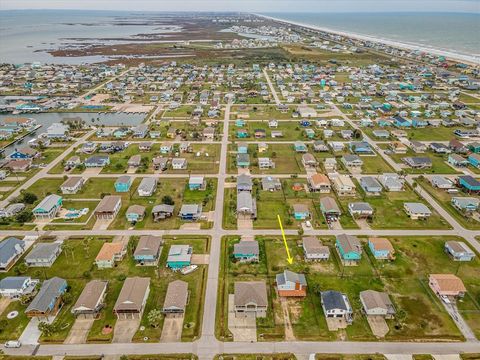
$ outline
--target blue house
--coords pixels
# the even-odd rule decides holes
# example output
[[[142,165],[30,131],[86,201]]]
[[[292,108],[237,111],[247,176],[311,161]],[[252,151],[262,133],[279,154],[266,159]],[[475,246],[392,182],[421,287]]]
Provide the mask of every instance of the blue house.
[[[133,256],[135,261],[141,265],[156,265],[160,256],[162,249],[163,241],[161,236],[144,235],[140,237],[137,247],[134,252]]]
[[[166,144],[162,144],[160,148],[160,153],[165,154],[166,154],[170,153],[172,149],[172,145],[169,143],[164,143]]]
[[[129,206],[126,212],[126,217],[127,221],[134,224],[138,222],[142,221],[145,215],[145,207],[141,205],[135,205],[137,204]]]
[[[356,236],[344,234],[341,234],[336,237],[335,245],[338,252],[344,265],[356,265],[361,259],[362,251],[362,247],[360,242]]]
[[[469,150],[475,153],[480,153],[480,142],[473,142],[468,145]]]
[[[368,243],[369,248],[372,253],[376,259],[393,259],[394,255],[394,249],[389,240],[385,238],[369,238]]]
[[[54,277],[44,281],[38,293],[29,305],[25,311],[26,316],[31,318],[34,317],[43,319],[47,319],[51,316],[55,316],[61,307],[62,301],[62,295],[66,292],[67,286],[66,280],[58,277]]]
[[[305,220],[309,218],[310,218],[310,212],[308,206],[304,204],[294,204],[293,206],[294,216],[295,220]]]
[[[240,129],[236,131],[236,137],[239,138],[245,138],[249,137],[249,135],[247,131],[242,129]]]
[[[235,126],[238,127],[244,127],[245,123],[246,122],[242,119],[237,119],[235,122]]]
[[[237,153],[242,154],[247,154],[248,152],[248,145],[246,144],[238,144],[237,149]]]
[[[305,129],[305,133],[307,137],[307,138],[312,139],[315,137],[315,131],[312,129]]]
[[[412,125],[411,121],[410,121],[407,119],[400,116],[396,116],[392,119],[394,119],[394,126],[398,127],[403,128],[411,127]]]
[[[32,158],[36,156],[37,155],[37,151],[27,146],[19,149],[15,149],[9,156],[10,158],[15,159],[23,159]]]
[[[114,185],[115,187],[115,191],[118,192],[128,192],[130,189],[132,182],[132,178],[129,176],[120,176],[116,181]]]
[[[480,155],[476,153],[470,153],[468,157],[468,162],[473,166],[477,168],[480,168]]]
[[[473,177],[469,175],[465,175],[463,176],[459,176],[458,181],[459,185],[463,188],[464,188],[469,192],[479,192],[480,190],[480,181],[477,180]]]
[[[444,246],[445,252],[455,261],[470,261],[474,259],[475,254],[464,242],[456,241],[447,241]]]
[[[168,267],[174,270],[177,270],[187,266],[191,265],[191,260],[193,249],[190,245],[171,245],[168,255],[167,262],[167,267]]]
[[[414,127],[426,127],[428,124],[428,122],[417,118],[414,118],[412,121],[413,128]]]
[[[253,240],[252,241],[248,240],[243,240],[238,243],[234,244],[233,255],[235,259],[241,262],[259,262],[259,246],[257,241]]]
[[[204,176],[197,175],[199,176],[190,176],[188,186],[190,191],[191,190],[199,190],[203,188],[204,188],[205,183]]]
[[[304,153],[308,151],[307,145],[305,143],[298,141],[297,140],[294,144],[294,148],[296,152]]]
[[[352,153],[359,154],[369,154],[373,153],[373,151],[368,143],[369,142],[361,141],[357,141],[353,142],[350,142],[349,144],[349,148]]]

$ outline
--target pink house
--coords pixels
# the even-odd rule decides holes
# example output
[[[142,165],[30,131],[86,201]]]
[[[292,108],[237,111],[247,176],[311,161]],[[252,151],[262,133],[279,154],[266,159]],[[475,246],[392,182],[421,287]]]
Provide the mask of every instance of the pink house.
[[[466,289],[461,279],[456,276],[452,274],[430,274],[429,279],[429,285],[433,292],[438,295],[442,296],[463,297],[466,291]]]

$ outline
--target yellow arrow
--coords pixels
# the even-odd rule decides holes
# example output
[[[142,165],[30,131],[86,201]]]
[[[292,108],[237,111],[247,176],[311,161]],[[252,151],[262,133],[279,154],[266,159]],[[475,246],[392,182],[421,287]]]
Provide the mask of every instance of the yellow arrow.
[[[284,231],[280,216],[277,213],[277,216],[280,227],[282,234],[283,239],[287,254],[287,260],[289,264],[292,264],[293,262],[293,258],[291,257],[287,242]]]

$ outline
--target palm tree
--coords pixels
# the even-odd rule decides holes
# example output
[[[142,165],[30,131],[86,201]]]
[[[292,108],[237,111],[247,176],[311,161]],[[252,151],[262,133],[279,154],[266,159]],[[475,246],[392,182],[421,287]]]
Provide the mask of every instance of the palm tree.
[[[152,327],[157,328],[159,325],[160,320],[162,315],[161,311],[157,309],[153,309],[148,313],[147,318],[148,322]]]
[[[71,257],[72,255],[72,260],[74,260],[74,250],[72,246],[67,242],[64,242],[62,245],[62,249],[67,255],[67,252],[70,252]]]

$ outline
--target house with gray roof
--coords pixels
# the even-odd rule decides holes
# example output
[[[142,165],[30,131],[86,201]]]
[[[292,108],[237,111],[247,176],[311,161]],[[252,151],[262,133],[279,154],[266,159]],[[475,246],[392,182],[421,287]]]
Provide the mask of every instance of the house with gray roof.
[[[330,256],[330,251],[328,246],[322,244],[320,240],[315,237],[311,236],[306,236],[308,237],[303,237],[302,242],[302,246],[305,260],[310,261],[324,260],[328,260]]]
[[[380,175],[378,179],[379,181],[382,185],[387,191],[395,192],[402,191],[403,189],[404,184],[404,180],[400,178],[398,174],[394,173],[385,173],[381,175]]]
[[[452,241],[454,240],[445,242],[444,248],[446,253],[455,261],[471,261],[475,258],[475,254],[468,246],[465,242],[459,241]]]
[[[245,191],[249,191],[251,192],[253,187],[253,183],[251,178],[249,175],[245,174],[242,174],[237,177],[237,192]]]
[[[25,295],[32,294],[40,280],[35,280],[28,276],[9,276],[0,280],[0,295],[7,298],[14,299],[18,299]]]
[[[402,161],[406,163],[409,166],[414,169],[424,169],[431,168],[432,166],[432,160],[428,157],[404,157],[406,158],[402,158]]]
[[[92,280],[86,284],[82,292],[75,303],[71,309],[71,312],[77,317],[90,318],[94,319],[100,311],[104,306],[108,283],[107,281],[99,280]]]
[[[55,316],[61,307],[62,301],[62,295],[66,292],[67,286],[66,280],[58,277],[54,277],[44,281],[38,293],[29,305],[25,311],[26,316],[31,318],[33,317],[48,320],[50,316]]]
[[[158,204],[160,205],[156,205],[152,208],[152,212],[153,220],[156,222],[170,217],[173,216],[174,210],[174,205],[162,204]]]
[[[320,295],[321,295],[321,302],[325,317],[328,318],[341,318],[345,320],[350,325],[353,321],[353,310],[351,306],[348,298],[346,294],[337,291],[331,290],[326,291],[322,291]]]
[[[43,199],[32,211],[34,216],[38,219],[53,219],[62,206],[63,200],[61,196],[54,194],[50,194]]]
[[[351,167],[356,168],[360,167],[363,165],[363,161],[361,159],[358,155],[351,154],[347,154],[347,155],[342,156],[341,160],[343,164],[347,167]]]
[[[262,190],[267,191],[274,191],[281,190],[281,184],[280,179],[276,177],[266,176],[267,177],[263,177],[261,181],[262,183]]]
[[[200,204],[183,204],[178,215],[183,221],[196,221],[200,219],[202,212],[202,205]]]
[[[150,278],[146,277],[130,277],[125,280],[119,295],[114,306],[113,311],[119,319],[141,319],[150,291]]]
[[[367,195],[380,195],[380,194],[382,190],[382,186],[378,180],[375,177],[371,176],[365,176],[360,178],[360,185]]]
[[[304,274],[296,273],[292,271],[285,269],[284,272],[280,273],[276,275],[276,283],[279,296],[286,297],[305,297],[307,294],[307,282]]]
[[[416,220],[421,219],[425,219],[431,216],[432,212],[431,211],[427,206],[422,203],[409,202],[405,202],[404,205],[404,209],[407,215],[412,219]]]
[[[241,262],[259,262],[259,243],[255,240],[242,240],[239,242],[234,244],[233,255],[235,259]]]
[[[454,207],[461,212],[470,213],[475,211],[479,209],[480,207],[480,199],[473,197],[452,197],[451,202],[452,206]]]
[[[57,258],[60,254],[62,250],[61,243],[57,242],[52,242],[50,243],[39,243],[35,245],[31,251],[27,254],[25,258],[25,262],[28,266],[33,267],[51,267]]]
[[[261,318],[266,317],[268,306],[267,288],[265,281],[236,281],[234,284],[234,309],[236,317],[257,317]]]
[[[155,192],[157,188],[157,179],[152,177],[146,177],[148,178],[143,178],[137,190],[139,196],[144,197],[152,196]]]
[[[0,271],[8,271],[12,267],[25,251],[25,243],[24,241],[14,237],[8,237],[0,242]]]
[[[353,202],[348,204],[348,208],[349,212],[353,218],[368,218],[372,216],[374,211],[370,204],[366,202]]]
[[[237,194],[237,210],[236,208],[238,218],[247,219],[256,219],[257,215],[256,199],[252,197],[251,193],[247,191],[242,191]]]

